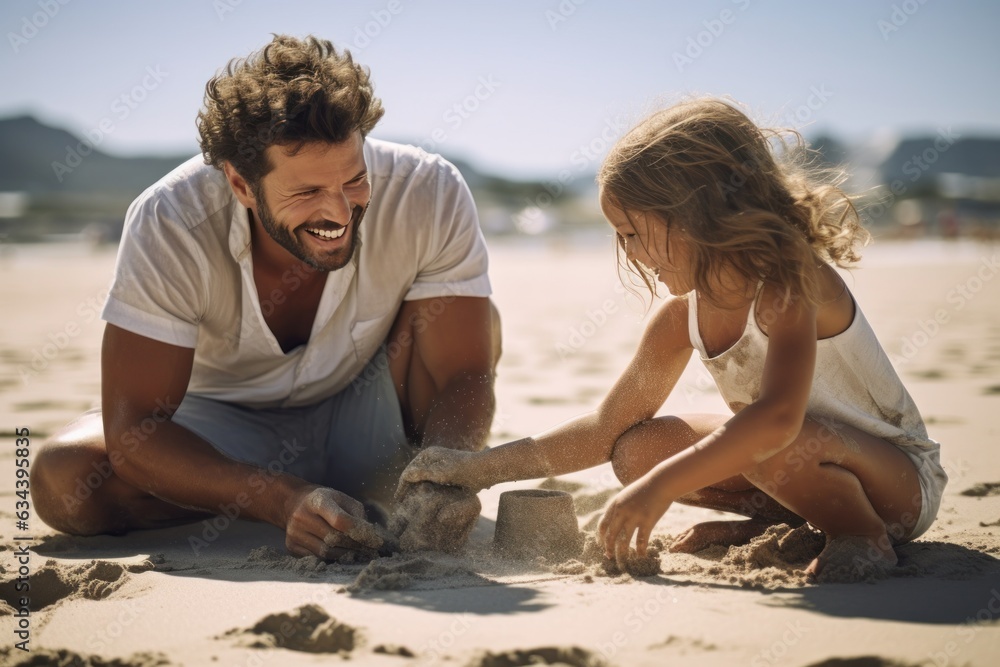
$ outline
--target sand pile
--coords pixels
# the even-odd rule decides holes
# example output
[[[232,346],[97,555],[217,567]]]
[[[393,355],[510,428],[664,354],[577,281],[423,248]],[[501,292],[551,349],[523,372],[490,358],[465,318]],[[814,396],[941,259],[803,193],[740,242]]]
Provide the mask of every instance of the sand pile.
[[[584,575],[590,581],[594,576],[607,577],[616,577],[624,575],[631,577],[649,577],[661,573],[661,553],[666,549],[666,543],[661,537],[653,537],[648,545],[646,557],[639,557],[635,549],[631,547],[624,572],[614,559],[608,559],[594,534],[589,533],[584,536],[584,545],[580,558],[572,558],[553,565],[550,570],[559,574]]]
[[[961,491],[961,495],[973,497],[983,497],[1000,495],[1000,482],[986,482],[984,483],[976,483],[971,487]]]
[[[576,647],[545,647],[532,649],[507,651],[499,653],[485,652],[478,655],[471,661],[467,663],[468,667],[520,667],[538,665],[556,665],[572,667],[606,667],[607,663],[588,650]]]
[[[338,653],[345,657],[361,644],[362,638],[358,630],[331,617],[319,605],[312,604],[301,606],[291,613],[282,612],[267,615],[257,622],[253,627],[246,629],[235,628],[226,632],[222,637],[236,637],[241,645],[252,648],[281,648],[312,653]]]
[[[307,575],[314,575],[326,572],[342,572],[341,562],[329,562],[312,555],[301,557],[293,555],[283,550],[279,550],[270,546],[261,546],[250,551],[245,561],[239,565],[239,569],[253,569],[286,570]],[[350,553],[343,557],[342,561],[353,562],[354,555]]]
[[[159,667],[171,664],[165,655],[158,653],[140,652],[125,658],[105,658],[94,655],[83,655],[69,649],[35,649],[26,654],[20,650],[9,648],[0,649],[0,664],[9,665],[13,667]]]
[[[475,492],[455,487],[442,486],[428,482],[422,482],[412,486],[394,509],[389,521],[389,530],[398,540],[398,549],[404,552],[431,551],[453,552],[461,550],[467,541],[482,508]]]
[[[152,557],[138,563],[124,564],[112,561],[92,560],[85,564],[74,566],[61,565],[51,558],[38,570],[31,573],[31,604],[34,611],[44,609],[65,600],[79,598],[98,600],[106,598],[128,581],[130,573],[138,573],[155,569],[163,561],[162,557]],[[17,576],[13,573],[0,584],[0,616],[12,614],[23,594],[16,590]]]
[[[912,663],[905,663],[877,656],[860,656],[862,657],[842,658],[832,658],[808,665],[807,667],[922,667]]]
[[[416,581],[424,581],[465,574],[469,574],[468,570],[456,564],[438,562],[428,557],[417,557],[401,555],[388,558],[382,558],[371,562],[360,572],[355,580],[344,589],[348,592],[355,592],[367,590],[398,590],[408,588]]]

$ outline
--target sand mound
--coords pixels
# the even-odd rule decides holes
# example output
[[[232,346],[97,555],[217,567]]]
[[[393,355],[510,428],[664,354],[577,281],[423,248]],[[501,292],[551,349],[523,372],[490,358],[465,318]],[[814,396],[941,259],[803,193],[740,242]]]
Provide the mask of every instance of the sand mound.
[[[415,579],[435,579],[464,572],[462,568],[435,562],[427,558],[419,557],[415,558],[402,556],[373,561],[366,566],[346,589],[352,592],[362,590],[395,590],[408,588]]]
[[[612,577],[626,575],[632,577],[646,577],[655,576],[661,572],[661,553],[667,548],[663,538],[655,537],[650,540],[645,557],[639,557],[634,548],[630,548],[630,552],[624,572],[619,568],[616,561],[606,558],[603,550],[594,534],[589,533],[584,536],[583,551],[579,558],[572,558],[553,564],[550,569],[554,572],[560,574]]]
[[[978,497],[995,496],[1000,494],[1000,482],[988,482],[984,483],[978,483],[960,492],[962,496]]]
[[[803,569],[824,550],[825,542],[823,534],[805,525],[792,529],[786,523],[769,527],[762,535],[741,546],[713,546],[694,554],[670,553],[663,556],[664,573],[668,575],[691,575],[696,578],[735,584],[745,588],[766,589],[807,586],[816,583],[849,583],[870,582],[889,577],[936,577],[950,579],[967,579],[989,574],[1000,574],[1000,560],[986,552],[994,547],[973,535],[957,544],[919,540],[895,547],[899,562],[894,567],[873,557],[866,543],[847,540],[832,543],[823,556],[825,565],[816,581],[809,580]]]
[[[13,667],[157,667],[171,664],[164,654],[143,652],[134,654],[126,658],[103,658],[99,656],[86,656],[75,652],[69,649],[34,649],[26,654],[19,649],[0,649],[0,664],[9,665]]]
[[[416,657],[416,654],[410,649],[404,646],[400,646],[392,644],[381,644],[376,646],[372,649],[372,653],[390,655],[401,657],[410,658]]]
[[[226,632],[223,637],[236,637],[241,639],[243,645],[252,648],[280,648],[313,653],[341,653],[345,656],[359,646],[362,638],[358,630],[331,617],[319,605],[311,604],[301,606],[291,613],[277,613],[267,615],[249,629],[233,629]]]
[[[343,568],[339,567],[339,563],[333,563],[325,561],[313,555],[301,557],[282,551],[270,546],[261,546],[250,551],[245,562],[240,565],[239,569],[252,569],[285,570],[309,575],[313,575],[324,572],[340,572]],[[351,555],[347,555],[343,560],[354,557]]]
[[[517,667],[541,665],[563,665],[573,667],[603,667],[607,664],[589,651],[576,647],[545,647],[536,649],[520,650],[515,650],[499,653],[486,652],[478,655],[468,663],[468,667]]]
[[[37,571],[30,574],[32,610],[38,611],[67,599],[81,598],[99,600],[106,598],[129,580],[129,574],[153,570],[163,561],[162,557],[152,557],[138,563],[126,564],[110,561],[92,560],[85,564],[76,566],[61,565],[50,559]],[[17,608],[19,598],[24,594],[16,590],[17,577],[13,574],[0,584],[0,598],[10,607]],[[10,613],[9,608],[3,607],[3,614]]]
[[[389,521],[389,531],[399,538],[398,549],[404,552],[429,551],[457,552],[463,548],[481,512],[481,504],[475,492],[460,488],[443,486],[427,482],[422,482],[414,485],[396,506]]]
[[[807,667],[921,667],[910,663],[904,663],[876,656],[861,656],[863,657],[845,658],[832,658],[808,665]]]
[[[768,528],[765,532],[744,545],[730,546],[712,546],[693,555],[683,554],[670,554],[670,567],[665,571],[669,574],[699,574],[746,588],[771,589],[790,585],[803,586],[811,584],[803,569],[823,550],[825,539],[821,533],[812,529],[806,524],[793,529],[786,524],[777,524]],[[846,576],[839,566],[840,560],[834,559],[832,565],[841,577]],[[854,563],[849,560],[848,565],[853,567]]]

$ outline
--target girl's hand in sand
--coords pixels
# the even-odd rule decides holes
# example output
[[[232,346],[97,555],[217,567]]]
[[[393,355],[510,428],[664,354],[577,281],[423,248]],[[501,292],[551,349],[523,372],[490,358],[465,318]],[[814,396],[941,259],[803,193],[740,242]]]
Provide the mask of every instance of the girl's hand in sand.
[[[477,491],[488,486],[482,481],[481,467],[474,465],[476,453],[439,447],[430,447],[417,454],[401,475],[396,494],[397,501],[406,495],[409,487],[420,482],[431,482],[442,485],[455,486]]]
[[[348,534],[357,535],[365,533],[360,529],[367,524],[364,507],[360,502],[336,490],[316,485],[307,485],[290,497],[286,504],[286,548],[292,553],[300,556],[313,555],[326,560],[336,560],[351,552],[378,549],[380,545],[364,544],[350,538]]]
[[[608,558],[614,558],[624,571],[632,537],[636,533],[636,550],[640,556],[645,556],[651,531],[658,520],[667,510],[672,503],[670,499],[663,498],[658,484],[653,479],[641,478],[628,486],[611,501],[598,526],[598,537]]]

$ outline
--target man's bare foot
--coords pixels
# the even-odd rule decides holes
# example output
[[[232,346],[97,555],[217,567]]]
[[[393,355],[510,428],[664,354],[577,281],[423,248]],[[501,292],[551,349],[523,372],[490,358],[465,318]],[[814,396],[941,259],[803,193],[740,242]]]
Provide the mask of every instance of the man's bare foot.
[[[818,583],[849,583],[886,578],[889,570],[897,564],[898,559],[889,541],[888,535],[884,534],[878,537],[862,536],[850,536],[828,537],[823,551],[806,567],[805,574]]]
[[[754,538],[764,533],[774,523],[758,519],[747,519],[745,520],[719,521],[709,521],[696,524],[680,535],[674,543],[670,546],[669,551],[679,553],[695,553],[711,546],[717,545],[732,546],[745,544]]]

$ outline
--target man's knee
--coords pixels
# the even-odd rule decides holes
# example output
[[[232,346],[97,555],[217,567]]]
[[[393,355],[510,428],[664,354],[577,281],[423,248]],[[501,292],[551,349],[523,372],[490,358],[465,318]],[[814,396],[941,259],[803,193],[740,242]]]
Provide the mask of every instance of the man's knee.
[[[108,528],[95,520],[95,505],[102,488],[114,474],[111,463],[101,448],[92,444],[55,439],[45,442],[33,458],[29,479],[31,495],[36,513],[44,523],[63,532],[82,535],[89,535],[109,532]]]
[[[491,298],[489,301],[491,316],[492,347],[493,351],[493,361],[494,371],[502,355],[502,333],[501,318],[498,309]]]

